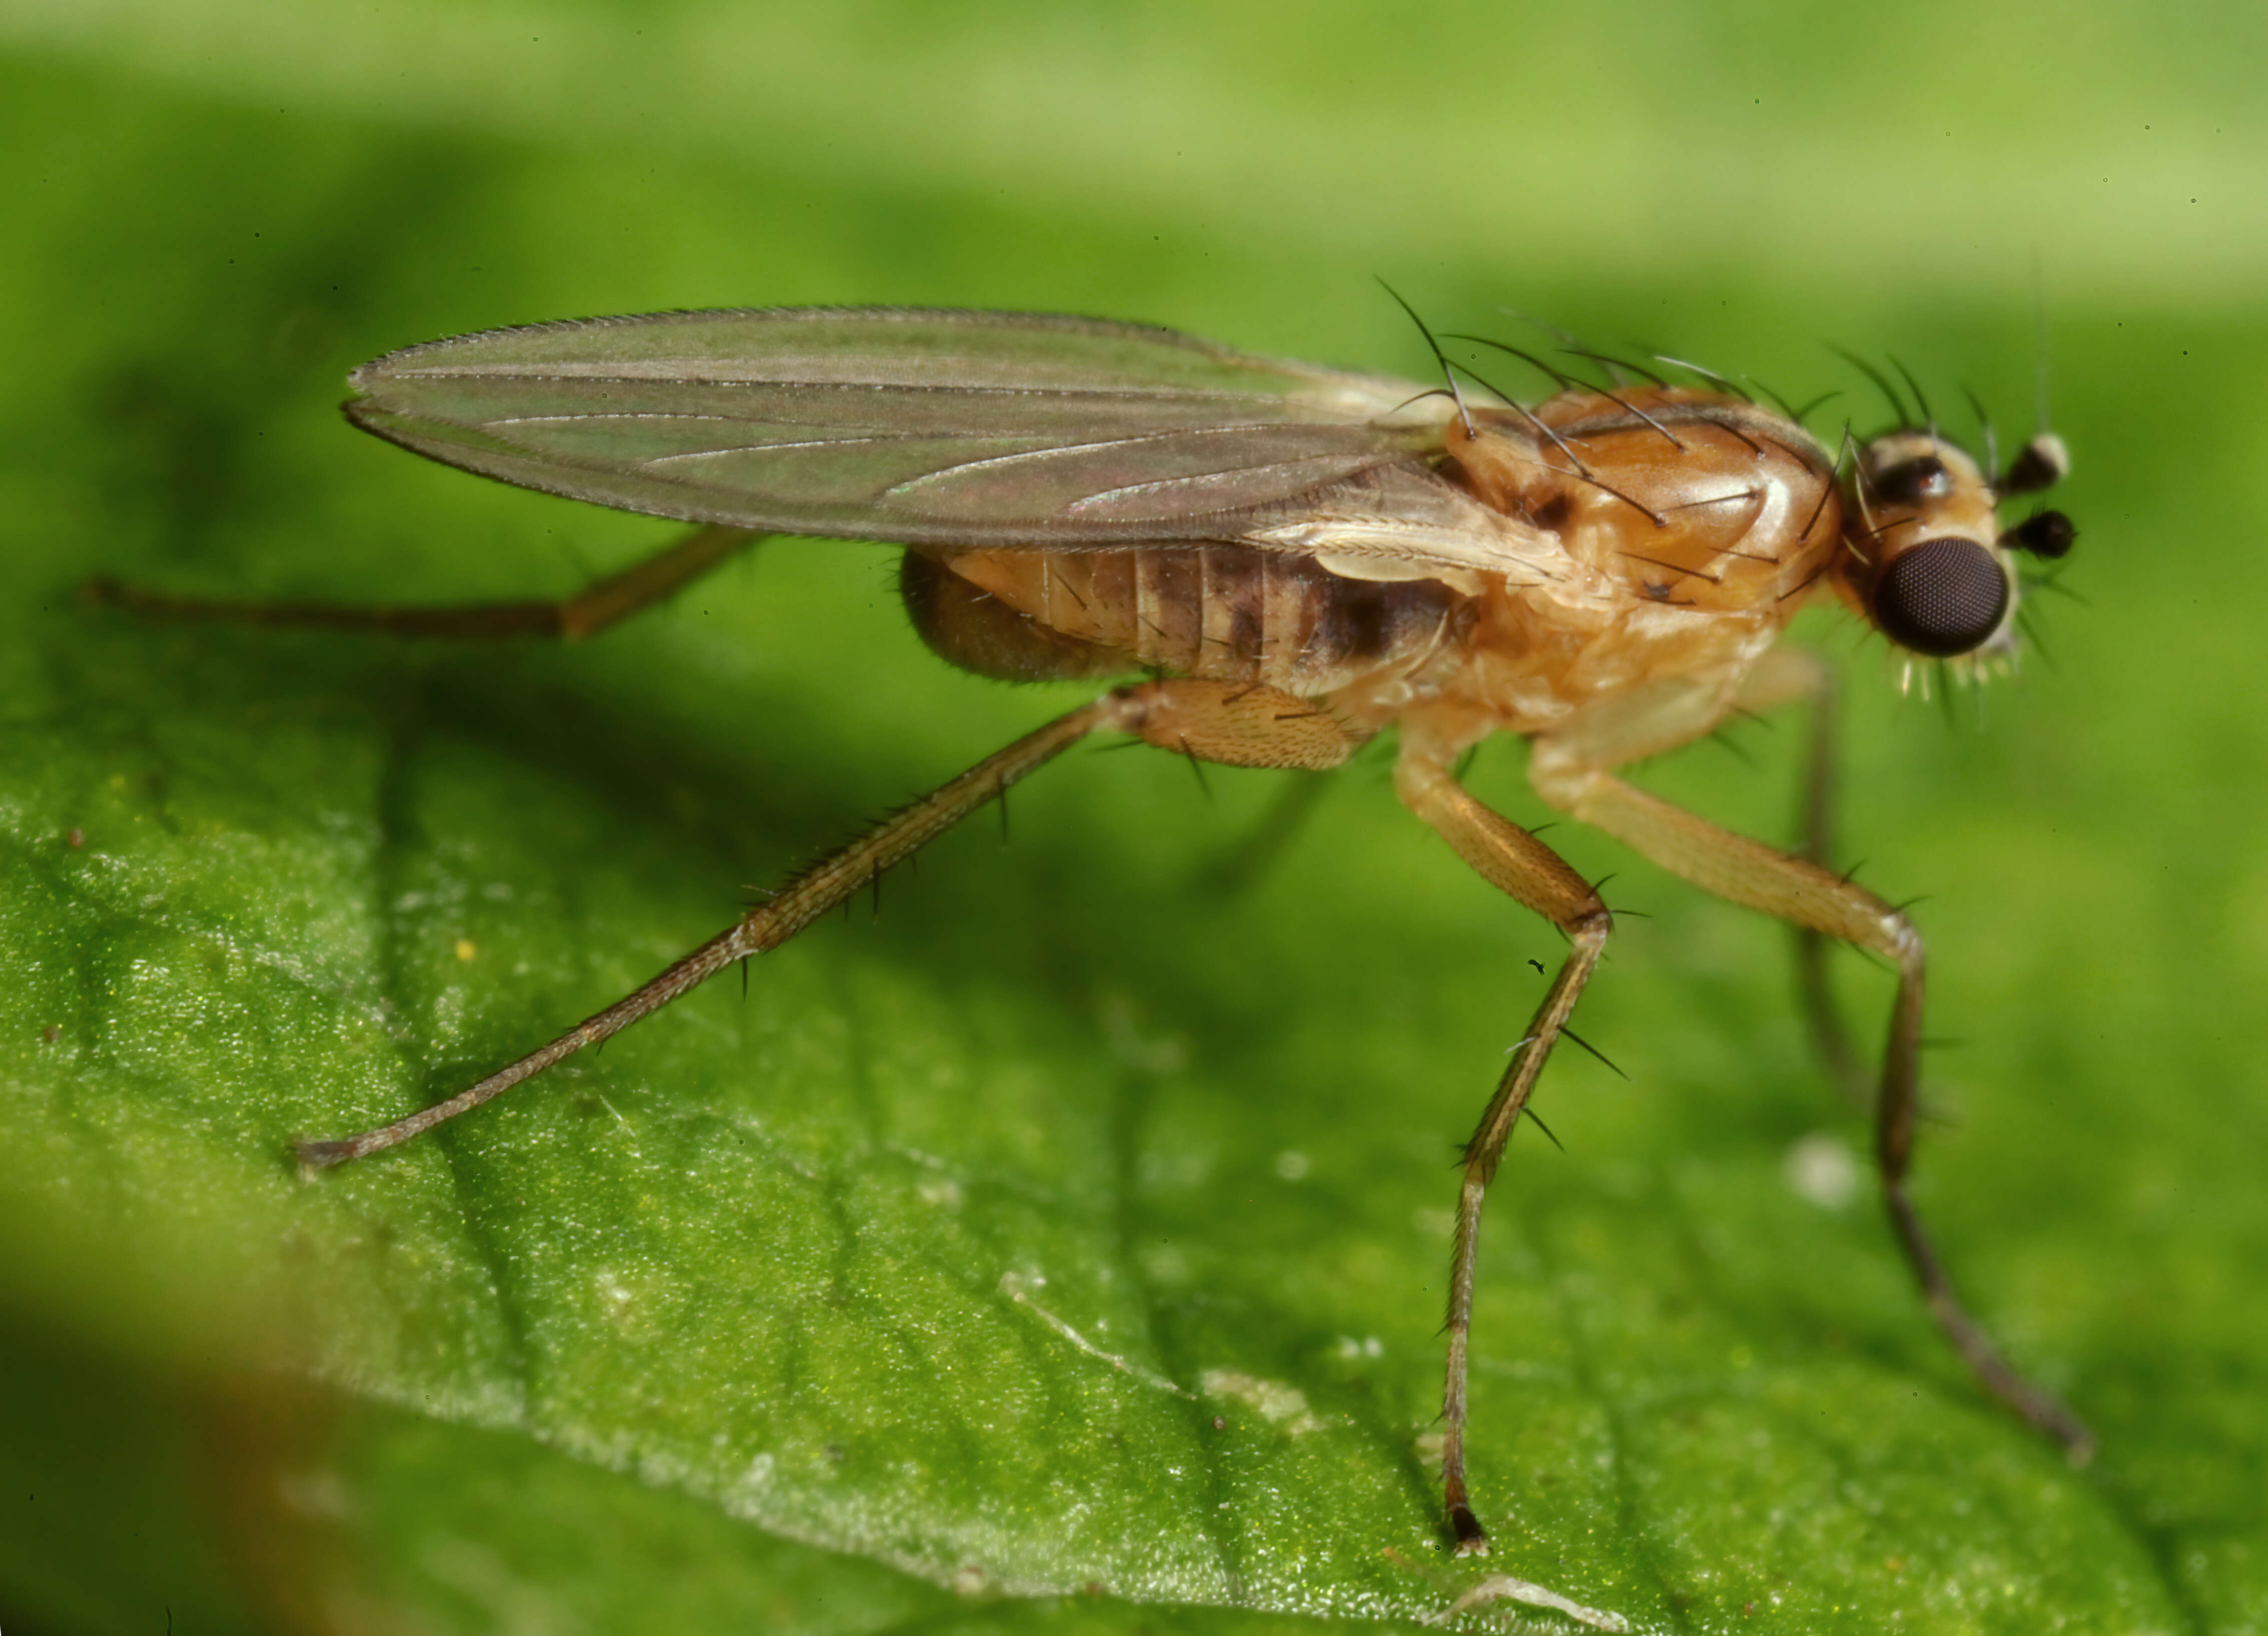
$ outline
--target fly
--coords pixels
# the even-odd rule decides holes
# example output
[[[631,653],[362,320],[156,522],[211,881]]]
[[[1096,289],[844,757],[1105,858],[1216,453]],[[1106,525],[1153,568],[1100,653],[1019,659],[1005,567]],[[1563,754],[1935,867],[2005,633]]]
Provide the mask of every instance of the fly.
[[[1792,923],[1815,966],[1827,937],[1873,952],[1898,973],[1875,1103],[1877,1167],[1895,1234],[1937,1324],[1994,1397],[2083,1458],[2093,1440],[2072,1412],[2009,1365],[1962,1306],[1908,1198],[1926,972],[1923,943],[1903,912],[1826,866],[1825,777],[1815,770],[1806,847],[1790,854],[1727,830],[1624,782],[1616,769],[1707,734],[1733,715],[1810,699],[1825,722],[1827,670],[1778,637],[1807,601],[1839,601],[1911,658],[1977,668],[2014,652],[2019,554],[2060,557],[2074,532],[2059,511],[2004,525],[2005,503],[2053,485],[2069,466],[2060,440],[2043,432],[1997,475],[1928,425],[1903,424],[1837,457],[1799,424],[1698,371],[1703,385],[1572,383],[1533,407],[1469,395],[1444,357],[1446,388],[1248,356],[1160,328],[1053,316],[899,308],[668,313],[496,330],[401,350],[356,370],[345,413],[357,425],[429,458],[531,489],[698,525],[674,545],[567,601],[437,610],[210,603],[107,586],[110,598],[145,610],[443,636],[588,635],[663,599],[769,533],[898,543],[903,601],[923,640],[962,669],[1011,679],[1114,678],[1145,671],[986,758],[834,854],[634,992],[445,1102],[364,1134],[299,1145],[306,1166],[333,1166],[401,1143],[593,1046],[748,956],[767,953],[1078,741],[1118,733],[1200,762],[1326,770],[1393,726],[1397,795],[1484,880],[1557,927],[1571,946],[1465,1148],[1448,1294],[1442,1480],[1455,1551],[1486,1552],[1466,1476],[1468,1347],[1483,1197],[1614,928],[1600,895],[1535,836],[1479,803],[1453,776],[1461,754],[1499,731],[1526,737],[1535,794],[1718,895]],[[1814,981],[1822,1038],[1839,1038]]]

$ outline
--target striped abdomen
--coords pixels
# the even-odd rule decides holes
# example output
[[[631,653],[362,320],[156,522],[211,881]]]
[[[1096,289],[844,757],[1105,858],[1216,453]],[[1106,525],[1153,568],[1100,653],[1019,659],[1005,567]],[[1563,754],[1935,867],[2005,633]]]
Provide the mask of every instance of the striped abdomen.
[[[1022,679],[1112,674],[1139,667],[1215,680],[1263,682],[1305,697],[1325,694],[1384,668],[1416,662],[1440,642],[1460,597],[1438,581],[1357,581],[1325,571],[1311,557],[1240,548],[1175,547],[1082,551],[1008,550],[908,551],[902,573],[904,594],[917,630],[947,660],[983,674]]]

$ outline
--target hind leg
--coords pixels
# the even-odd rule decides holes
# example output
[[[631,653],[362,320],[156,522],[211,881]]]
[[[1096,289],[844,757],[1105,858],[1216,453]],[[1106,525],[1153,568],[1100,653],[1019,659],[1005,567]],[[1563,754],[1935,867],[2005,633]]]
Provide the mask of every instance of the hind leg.
[[[569,598],[444,607],[359,606],[305,601],[269,601],[178,596],[99,577],[88,582],[85,593],[92,601],[149,616],[306,628],[438,639],[485,639],[534,637],[572,640],[588,637],[660,601],[728,560],[762,536],[752,531],[713,525],[702,527],[654,555],[593,583]]]

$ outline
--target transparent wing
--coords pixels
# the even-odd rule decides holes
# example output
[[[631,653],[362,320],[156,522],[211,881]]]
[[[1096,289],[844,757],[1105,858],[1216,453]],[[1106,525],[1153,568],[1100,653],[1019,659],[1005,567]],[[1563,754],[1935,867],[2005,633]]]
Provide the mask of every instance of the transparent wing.
[[[1501,563],[1503,523],[1432,472],[1448,408],[1410,383],[1249,357],[1162,329],[1067,317],[935,310],[808,308],[662,313],[495,330],[401,350],[357,369],[346,412],[358,425],[433,459],[518,484],[636,512],[762,529],[944,546],[1095,548],[1152,542],[1241,541],[1268,549],[1471,566]],[[1342,512],[1353,531],[1344,543],[1323,537]]]

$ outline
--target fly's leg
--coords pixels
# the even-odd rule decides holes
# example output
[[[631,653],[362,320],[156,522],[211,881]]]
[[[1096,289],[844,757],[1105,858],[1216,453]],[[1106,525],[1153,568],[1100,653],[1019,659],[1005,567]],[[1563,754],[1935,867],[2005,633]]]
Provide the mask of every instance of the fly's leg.
[[[382,1127],[344,1139],[299,1142],[297,1150],[302,1164],[320,1168],[401,1144],[504,1093],[578,1050],[596,1044],[668,1004],[742,958],[770,952],[917,850],[1093,731],[1123,725],[1124,703],[1115,694],[1062,717],[987,758],[809,869],[784,891],[749,911],[738,924],[684,956],[644,985],[543,1046],[447,1099]]]
[[[1795,969],[1799,998],[1815,1051],[1832,1081],[1855,1108],[1865,1106],[1867,1078],[1834,999],[1829,969],[1830,942],[1825,933],[1800,923],[1795,926]],[[1824,870],[1833,870],[1836,794],[1836,702],[1832,674],[1822,663],[1817,668],[1800,813],[1801,859]]]
[[[1552,922],[1570,939],[1572,949],[1538,1008],[1468,1145],[1455,1223],[1447,1322],[1447,1353],[1443,1410],[1445,1502],[1458,1555],[1486,1555],[1487,1536],[1471,1507],[1466,1472],[1469,1348],[1481,1213],[1485,1193],[1537,1080],[1607,943],[1612,920],[1600,896],[1543,842],[1477,801],[1451,777],[1447,762],[1405,729],[1404,748],[1396,770],[1397,791],[1404,803],[1437,830],[1466,862],[1491,884]]]
[[[1537,742],[1530,764],[1531,783],[1548,803],[1621,840],[1660,866],[1721,897],[1872,951],[1895,963],[1899,974],[1876,1104],[1876,1158],[1888,1213],[1933,1318],[1989,1391],[2030,1425],[2061,1441],[2075,1463],[2092,1456],[2094,1435],[2061,1402],[2026,1380],[2007,1361],[1962,1305],[1906,1192],[1916,1122],[1926,964],[1922,940],[1904,917],[1872,894],[1812,863],[1738,836],[1635,788],[1548,741]]]
[[[1214,895],[1233,895],[1245,891],[1269,872],[1285,851],[1329,787],[1329,781],[1320,777],[1300,777],[1286,781],[1275,793],[1253,829],[1230,850],[1195,871],[1194,884]]]
[[[387,1125],[344,1139],[298,1142],[298,1160],[310,1168],[331,1166],[401,1144],[500,1094],[582,1049],[600,1043],[740,961],[776,948],[903,859],[1083,738],[1101,729],[1125,731],[1177,752],[1241,765],[1323,768],[1344,759],[1359,742],[1329,715],[1276,689],[1174,680],[1123,688],[1054,721],[991,755],[799,875],[787,888],[632,992],[543,1046],[453,1096]]]
[[[1339,766],[1366,741],[1368,734],[1344,723],[1329,711],[1266,685],[1185,679],[1151,682],[1121,689],[1111,697],[1126,699],[1134,714],[1121,726],[1156,747],[1223,764],[1254,768],[1321,771]]]
[[[300,601],[263,601],[177,596],[102,578],[88,581],[85,593],[95,602],[157,617],[304,627],[424,638],[457,639],[548,637],[572,640],[588,637],[662,601],[737,554],[761,535],[747,529],[712,525],[702,527],[659,552],[559,601],[530,601],[446,607],[373,607]]]
[[[1742,710],[1759,713],[1786,703],[1801,701],[1810,707],[1810,726],[1798,824],[1800,837],[1796,855],[1823,869],[1835,869],[1837,700],[1834,672],[1817,653],[1781,646],[1770,651],[1744,681],[1736,702]],[[1815,1052],[1832,1082],[1853,1108],[1865,1109],[1869,1100],[1867,1076],[1834,1000],[1828,964],[1831,948],[1828,936],[1808,925],[1793,924],[1796,992]]]

